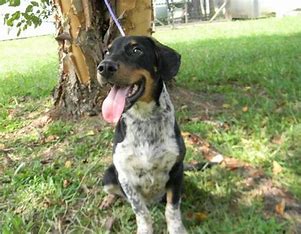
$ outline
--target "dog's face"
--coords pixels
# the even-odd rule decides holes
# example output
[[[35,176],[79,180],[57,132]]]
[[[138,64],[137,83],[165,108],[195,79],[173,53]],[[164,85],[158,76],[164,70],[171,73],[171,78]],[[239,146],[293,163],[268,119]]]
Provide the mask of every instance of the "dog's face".
[[[109,47],[104,59],[98,66],[99,80],[102,83],[109,83],[113,86],[103,104],[102,110],[104,118],[109,122],[117,122],[123,112],[132,107],[138,101],[146,102],[157,101],[160,95],[162,88],[162,81],[170,79],[176,75],[180,66],[180,55],[172,49],[161,44],[150,37],[138,36],[127,36],[116,38]]]

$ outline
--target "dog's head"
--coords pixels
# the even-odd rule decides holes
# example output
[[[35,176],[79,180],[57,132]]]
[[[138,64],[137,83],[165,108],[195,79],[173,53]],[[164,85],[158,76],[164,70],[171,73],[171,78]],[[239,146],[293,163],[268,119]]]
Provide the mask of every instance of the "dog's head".
[[[102,109],[103,116],[106,121],[114,123],[118,121],[122,113],[133,106],[137,101],[146,102],[158,102],[162,88],[163,82],[172,79],[177,73],[180,66],[180,56],[177,52],[170,48],[161,44],[152,38],[141,36],[128,36],[115,39],[109,47],[102,62],[98,65],[98,80],[102,83],[108,83],[113,86],[103,104]]]

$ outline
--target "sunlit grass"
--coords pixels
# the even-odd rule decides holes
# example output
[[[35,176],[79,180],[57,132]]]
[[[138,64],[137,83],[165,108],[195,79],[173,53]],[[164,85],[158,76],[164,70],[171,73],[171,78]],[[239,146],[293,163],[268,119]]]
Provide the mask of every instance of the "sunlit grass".
[[[57,121],[44,128],[35,127],[22,133],[23,128],[31,125],[32,121],[52,106],[50,99],[51,91],[57,82],[58,66],[55,40],[51,36],[20,40],[0,42],[0,153],[5,152],[0,157],[0,233],[42,233],[63,231],[67,233],[105,233],[103,226],[107,218],[113,216],[116,220],[112,228],[113,233],[135,233],[135,218],[129,204],[119,200],[110,210],[100,211],[99,206],[104,195],[101,184],[102,174],[110,162],[113,129],[91,118],[80,121]],[[173,30],[160,28],[154,37],[171,46],[182,54],[182,65],[177,80],[177,84],[207,97],[210,102],[213,95],[221,96],[224,101],[222,109],[207,116],[212,122],[225,123],[229,127],[225,128],[199,120],[187,121],[192,111],[181,107],[177,114],[182,130],[198,135],[210,143],[223,155],[239,159],[263,170],[270,179],[290,192],[292,196],[301,199],[301,161],[300,157],[301,149],[301,21],[301,17],[288,17],[281,19],[269,19],[194,25]],[[185,188],[182,203],[184,222],[191,233],[282,233],[294,230],[290,222],[275,216],[266,216],[262,197],[249,197],[243,187],[244,178],[238,173],[234,173],[221,167],[214,167],[203,172],[187,172],[185,178]],[[165,233],[164,206],[158,205],[150,208],[154,219],[155,233]],[[194,148],[188,145],[186,161],[204,161],[203,155]],[[190,218],[193,213],[206,214],[207,218],[201,221]],[[277,174],[272,173],[274,161],[282,167],[282,172]]]

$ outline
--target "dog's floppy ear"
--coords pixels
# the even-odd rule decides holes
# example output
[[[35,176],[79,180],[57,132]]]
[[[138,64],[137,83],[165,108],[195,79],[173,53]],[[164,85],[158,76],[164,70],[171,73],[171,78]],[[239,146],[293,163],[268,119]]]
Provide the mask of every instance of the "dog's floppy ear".
[[[156,40],[152,38],[150,39],[153,41],[156,53],[157,63],[157,74],[164,80],[169,80],[173,78],[178,72],[180,67],[181,61],[181,55],[171,48],[168,47],[160,43]]]

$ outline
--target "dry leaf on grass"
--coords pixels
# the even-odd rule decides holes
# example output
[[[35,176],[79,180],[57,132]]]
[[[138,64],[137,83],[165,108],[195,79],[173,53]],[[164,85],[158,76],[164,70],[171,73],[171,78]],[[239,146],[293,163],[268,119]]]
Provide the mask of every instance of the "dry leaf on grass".
[[[109,208],[112,204],[114,204],[117,199],[117,196],[112,194],[109,194],[105,196],[102,201],[99,207],[101,210]]]
[[[63,182],[63,187],[66,188],[70,185],[70,181],[65,179]]]
[[[208,214],[204,212],[196,212],[194,216],[195,221],[200,222],[204,221],[208,218]]]
[[[275,135],[271,140],[271,141],[273,144],[282,145],[284,142],[284,137],[281,135]]]
[[[96,135],[96,132],[93,130],[89,130],[91,131],[86,132],[85,136],[92,136]]]
[[[278,203],[276,204],[275,208],[275,212],[280,215],[282,216],[284,215],[285,207],[285,199],[283,199]]]
[[[283,169],[280,164],[276,161],[273,161],[273,174],[276,175],[282,172],[283,170]]]
[[[228,109],[229,109],[231,105],[226,103],[225,102],[222,106],[223,108]]]
[[[45,139],[45,143],[47,143],[55,141],[55,140],[59,139],[59,136],[54,135],[50,135]]]
[[[5,145],[1,143],[0,144],[0,150],[4,150],[5,149]]]
[[[198,222],[202,222],[206,220],[207,218],[208,220],[208,216],[207,212],[188,212],[187,214],[187,218],[191,220],[195,220],[193,221],[200,223]]]
[[[65,163],[65,167],[67,168],[71,168],[72,164],[73,163],[69,160],[68,159]]]
[[[244,106],[242,109],[243,112],[247,112],[249,110],[248,106]]]
[[[106,230],[110,231],[112,229],[113,225],[115,222],[116,218],[112,216],[110,216],[107,218],[106,219],[103,226]]]
[[[226,168],[228,168],[230,170],[235,170],[239,168],[241,168],[247,165],[247,164],[237,159],[233,158],[227,158],[229,157],[223,159],[225,160],[223,161]]]

